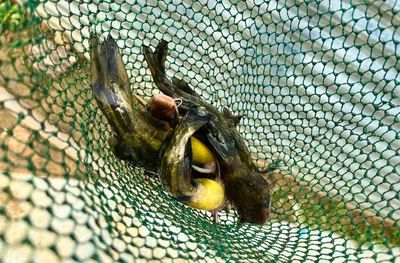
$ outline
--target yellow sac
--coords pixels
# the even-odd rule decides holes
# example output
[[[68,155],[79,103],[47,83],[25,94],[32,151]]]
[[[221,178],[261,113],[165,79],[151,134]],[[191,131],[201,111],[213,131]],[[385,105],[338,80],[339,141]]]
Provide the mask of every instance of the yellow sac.
[[[200,164],[204,165],[205,164],[214,163],[215,159],[213,154],[205,144],[198,139],[192,136],[191,138],[192,154],[192,160],[194,164]]]
[[[194,180],[200,184],[195,195],[192,196],[189,201],[186,201],[185,204],[193,208],[197,209],[210,211],[219,208],[224,202],[225,195],[224,188],[221,184],[214,180],[206,178],[198,178]]]

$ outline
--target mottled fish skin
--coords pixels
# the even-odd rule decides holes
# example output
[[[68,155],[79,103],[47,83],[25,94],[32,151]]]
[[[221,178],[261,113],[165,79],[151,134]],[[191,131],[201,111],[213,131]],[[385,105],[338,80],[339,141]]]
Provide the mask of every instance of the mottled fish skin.
[[[155,172],[159,171],[162,184],[166,191],[179,200],[196,209],[213,210],[219,207],[224,201],[224,187],[214,180],[202,178],[192,180],[191,172],[192,156],[190,139],[192,134],[209,121],[208,117],[188,112],[175,130],[172,130],[167,122],[154,117],[148,112],[143,109],[134,109],[132,95],[129,87],[130,83],[116,42],[109,36],[100,46],[96,37],[92,38],[91,62],[92,84],[93,93],[98,104],[113,130],[115,136],[109,140],[114,152],[121,159],[129,160],[142,167]]]
[[[159,170],[162,186],[173,196],[182,199],[189,198],[195,194],[196,190],[196,186],[195,182],[192,178],[192,152],[190,140],[191,136],[199,129],[206,124],[210,119],[206,116],[201,116],[190,111],[189,110],[178,124],[170,138],[166,140],[165,145],[160,152],[163,157],[161,161],[160,172]]]
[[[151,116],[148,112],[132,108],[134,102],[130,88],[130,82],[121,57],[117,44],[113,38],[109,35],[100,45],[97,36],[92,36],[91,45],[91,64],[92,88],[94,96],[100,108],[106,117],[113,130],[115,137],[110,140],[114,152],[119,158],[132,161],[142,167],[153,171],[157,171],[159,166],[159,161],[157,158],[159,149],[162,143],[171,130],[167,123]]]
[[[169,194],[187,205],[197,209],[213,211],[219,208],[224,204],[225,198],[225,193],[223,185],[219,181],[207,178],[193,178],[192,173],[192,149],[191,136],[209,121],[209,117],[189,109],[177,125],[173,132],[166,140],[160,149],[161,163],[159,172],[162,185]]]
[[[259,171],[252,161],[248,150],[244,141],[235,127],[238,121],[237,117],[225,112],[224,114],[220,112],[213,106],[205,101],[193,90],[189,86],[185,81],[176,79],[169,80],[165,73],[165,63],[168,50],[168,42],[162,40],[156,48],[154,52],[147,46],[143,46],[143,53],[151,72],[154,81],[156,85],[163,93],[176,99],[181,99],[182,103],[180,107],[180,111],[196,108],[198,112],[210,116],[210,121],[202,129],[210,143],[218,153],[220,160],[223,180],[227,197],[237,209],[241,222],[259,224],[263,224],[268,219],[271,209],[271,201],[270,184]]]

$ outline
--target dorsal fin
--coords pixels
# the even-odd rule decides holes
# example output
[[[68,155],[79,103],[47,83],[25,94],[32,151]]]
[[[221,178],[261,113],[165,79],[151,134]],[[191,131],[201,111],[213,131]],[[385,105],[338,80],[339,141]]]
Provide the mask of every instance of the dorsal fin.
[[[190,87],[186,81],[177,79],[178,78],[173,77],[172,80],[173,85],[177,87],[179,89],[191,95],[196,95],[197,97],[197,93],[191,88]]]
[[[234,127],[238,125],[242,117],[242,115],[234,115],[229,111],[230,110],[226,107],[223,108],[223,113],[226,119],[227,118],[230,122],[230,124],[231,122],[233,127]]]

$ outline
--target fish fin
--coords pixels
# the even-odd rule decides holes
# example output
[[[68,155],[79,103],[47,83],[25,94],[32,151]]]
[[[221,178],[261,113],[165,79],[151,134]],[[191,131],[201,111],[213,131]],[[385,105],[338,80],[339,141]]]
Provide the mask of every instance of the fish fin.
[[[142,48],[144,57],[149,67],[151,74],[156,85],[162,92],[169,96],[173,97],[173,91],[171,86],[171,82],[167,78],[165,72],[165,65],[166,59],[168,52],[168,42],[164,40],[161,40],[153,53],[151,48],[145,45],[144,44]]]
[[[225,117],[226,118],[230,121],[233,127],[236,127],[239,123],[241,119],[244,116],[240,115],[233,115],[227,107],[224,107],[223,109],[223,113]]]
[[[172,81],[173,85],[182,91],[183,91],[191,95],[193,95],[198,96],[198,95],[189,85],[186,81],[178,79],[174,77],[173,76]]]
[[[100,57],[104,68],[104,72],[109,81],[114,82],[119,86],[121,86],[124,90],[125,94],[128,98],[130,103],[132,102],[132,96],[130,88],[130,81],[126,71],[124,63],[121,56],[119,48],[115,40],[109,35],[104,41],[101,46],[101,50]]]
[[[216,137],[209,133],[209,134],[206,135],[207,138],[210,143],[219,155],[224,159],[228,157],[228,150],[227,146],[223,143],[220,142]]]
[[[108,120],[108,121],[115,133],[120,135],[131,131],[132,127],[133,114],[133,107],[132,109],[133,99],[130,87],[130,82],[116,42],[110,35],[106,38],[102,44],[99,44],[99,40],[96,35],[92,35],[91,44],[91,55],[92,91],[99,107]]]

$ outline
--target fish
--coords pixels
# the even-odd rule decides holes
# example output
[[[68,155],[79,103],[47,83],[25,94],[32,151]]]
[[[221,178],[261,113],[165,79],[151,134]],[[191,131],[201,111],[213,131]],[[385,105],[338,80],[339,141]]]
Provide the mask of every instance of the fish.
[[[109,142],[114,153],[120,159],[130,161],[136,165],[159,174],[161,184],[168,193],[179,201],[195,209],[208,210],[215,210],[223,204],[225,199],[225,194],[223,185],[215,180],[207,178],[192,178],[191,174],[192,152],[190,140],[192,133],[202,126],[208,121],[207,117],[188,113],[182,118],[173,130],[169,120],[164,120],[152,115],[158,111],[132,107],[135,103],[130,86],[130,82],[121,56],[116,41],[109,35],[101,45],[97,36],[91,36],[91,60],[92,92],[97,103],[112,128],[113,135]]]
[[[236,128],[241,117],[233,115],[226,107],[222,112],[218,111],[215,107],[203,99],[190,87],[186,81],[175,78],[169,79],[165,72],[165,64],[168,52],[168,41],[161,40],[154,51],[148,46],[143,45],[142,50],[155,84],[160,91],[166,95],[182,102],[179,108],[181,113],[190,112],[200,115],[205,115],[209,117],[209,121],[200,128],[197,132],[198,136],[201,134],[211,147],[217,152],[218,160],[220,165],[222,179],[225,189],[226,198],[231,203],[238,213],[240,223],[264,224],[269,217],[271,213],[272,198],[271,193],[271,184],[264,174],[260,172],[252,160],[245,142]]]
[[[128,76],[116,42],[110,34],[101,45],[97,36],[92,36],[91,41],[91,86],[94,97],[99,107],[105,116],[113,132],[113,137],[108,141],[115,155],[122,160],[128,160],[133,162],[139,166],[154,172],[158,172],[160,161],[157,157],[160,147],[172,130],[167,122],[161,120],[152,116],[147,110],[133,109],[134,99],[130,87],[130,81]]]

